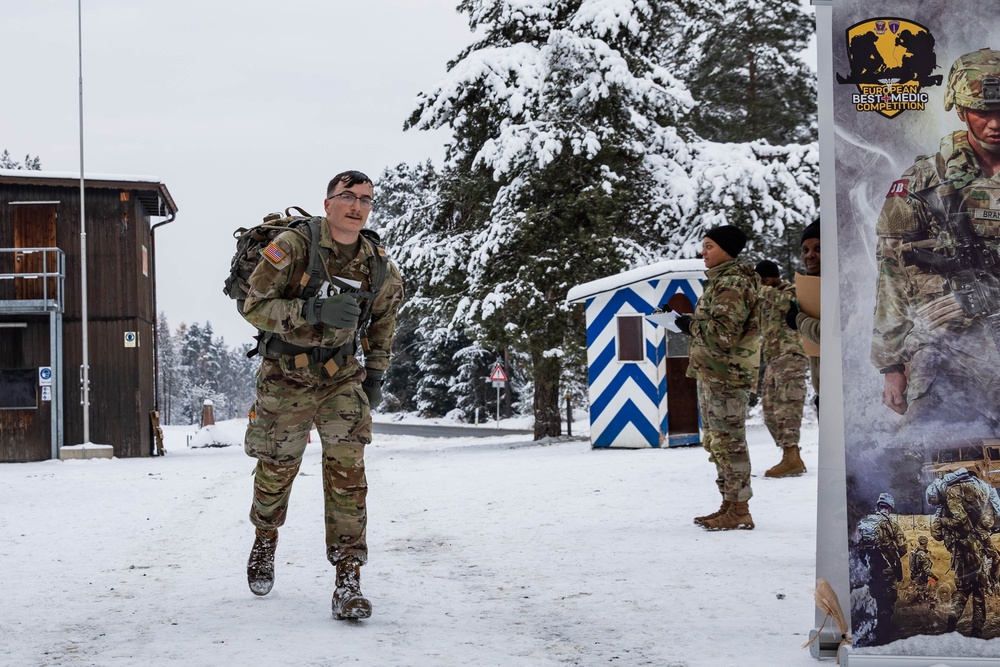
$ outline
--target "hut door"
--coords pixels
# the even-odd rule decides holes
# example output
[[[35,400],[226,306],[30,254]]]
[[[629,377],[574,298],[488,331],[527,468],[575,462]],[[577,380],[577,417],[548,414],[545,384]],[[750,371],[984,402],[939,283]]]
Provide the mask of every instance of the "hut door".
[[[668,436],[697,435],[699,431],[696,380],[685,376],[688,366],[687,336],[667,331],[667,349],[665,375],[667,391]],[[679,313],[693,313],[693,307],[687,296],[682,293],[677,293],[668,300],[668,307]]]
[[[14,249],[56,248],[56,204],[19,204],[14,206]],[[15,273],[31,273],[56,272],[58,267],[55,253],[27,252],[15,252]],[[43,280],[38,278],[15,278],[15,294],[17,299],[54,299],[56,294],[56,278],[50,278],[47,289],[43,289]],[[44,265],[47,256],[49,267]]]

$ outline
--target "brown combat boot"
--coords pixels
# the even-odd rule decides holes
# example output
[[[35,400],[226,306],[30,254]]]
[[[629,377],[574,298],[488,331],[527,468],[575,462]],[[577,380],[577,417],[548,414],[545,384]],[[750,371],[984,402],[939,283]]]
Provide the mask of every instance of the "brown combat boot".
[[[336,564],[336,587],[332,599],[332,614],[337,620],[354,619],[365,619],[371,616],[372,606],[370,601],[362,595],[360,588],[360,562],[354,558],[344,558]]]
[[[745,501],[732,503],[726,512],[713,519],[708,519],[702,523],[702,527],[708,530],[723,530],[744,529],[748,530],[754,528],[754,524],[748,508],[748,502]]]
[[[774,478],[778,478],[801,475],[806,472],[806,468],[800,457],[800,447],[788,447],[783,449],[783,453],[782,460],[777,464],[765,472],[765,477]]]
[[[254,543],[251,550],[247,566],[247,577],[249,588],[255,595],[262,596],[268,594],[273,586],[274,574],[274,561],[277,538],[277,530],[265,531],[257,529]]]
[[[703,525],[706,520],[712,519],[716,518],[726,512],[731,504],[731,501],[723,500],[719,509],[712,513],[702,516],[698,516],[693,519],[693,522],[697,525]]]

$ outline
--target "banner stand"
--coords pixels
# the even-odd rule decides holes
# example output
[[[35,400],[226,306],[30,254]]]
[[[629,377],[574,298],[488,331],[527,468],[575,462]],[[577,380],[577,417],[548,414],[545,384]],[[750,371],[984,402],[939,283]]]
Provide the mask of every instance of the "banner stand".
[[[850,626],[851,598],[848,565],[848,532],[846,485],[846,461],[840,305],[839,258],[828,253],[829,258],[823,265],[821,296],[822,348],[821,393],[817,495],[816,554],[816,577],[824,579],[833,587]],[[820,158],[821,225],[824,248],[838,248],[836,166],[835,155],[833,33],[833,0],[810,0],[816,11],[817,38],[818,112]],[[810,638],[820,635],[810,646],[810,653],[815,659],[836,658],[843,667],[998,667],[997,657],[959,657],[904,655],[885,655],[886,647],[857,648],[847,644],[841,646],[842,638],[834,621],[817,607],[814,627],[809,633]]]

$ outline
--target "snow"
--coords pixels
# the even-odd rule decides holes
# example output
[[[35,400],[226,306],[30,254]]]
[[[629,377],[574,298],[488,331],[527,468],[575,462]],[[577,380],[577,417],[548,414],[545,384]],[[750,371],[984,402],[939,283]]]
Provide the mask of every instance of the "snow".
[[[580,302],[602,293],[616,290],[631,285],[669,276],[672,279],[704,278],[704,261],[700,259],[677,259],[661,261],[626,271],[619,274],[602,278],[575,286],[568,291],[566,301],[570,303]]]
[[[718,507],[713,468],[702,448],[594,451],[584,439],[531,442],[529,435],[440,438],[377,435],[368,451],[370,563],[362,570],[363,590],[374,604],[371,620],[339,623],[330,616],[333,573],[324,556],[319,444],[312,437],[280,536],[275,587],[267,597],[254,597],[245,584],[245,564],[254,531],[248,520],[254,462],[241,451],[243,421],[223,421],[212,427],[212,441],[228,440],[237,446],[195,448],[204,435],[195,427],[164,426],[167,456],[157,458],[56,461],[0,465],[1,559],[8,586],[0,613],[5,665],[343,665],[458,666],[635,665],[723,667],[729,665],[816,665],[803,645],[814,620],[817,430],[813,421],[803,431],[807,476],[769,481],[760,476],[780,455],[757,418],[747,429],[755,468],[752,531],[709,533],[693,525],[690,518]]]
[[[80,171],[21,170],[13,169],[0,169],[0,177],[10,177],[40,179],[55,179],[62,180],[71,179],[80,180]],[[86,181],[104,181],[150,183],[161,183],[161,179],[155,176],[95,173],[91,173],[85,170],[84,174]]]

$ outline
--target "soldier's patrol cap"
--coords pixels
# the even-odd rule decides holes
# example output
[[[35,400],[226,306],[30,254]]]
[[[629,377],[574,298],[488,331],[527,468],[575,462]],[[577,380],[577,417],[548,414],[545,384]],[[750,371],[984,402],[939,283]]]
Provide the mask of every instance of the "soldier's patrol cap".
[[[953,64],[949,74],[944,99],[944,107],[947,112],[955,106],[984,111],[1000,109],[1000,51],[985,48],[960,56]]]

